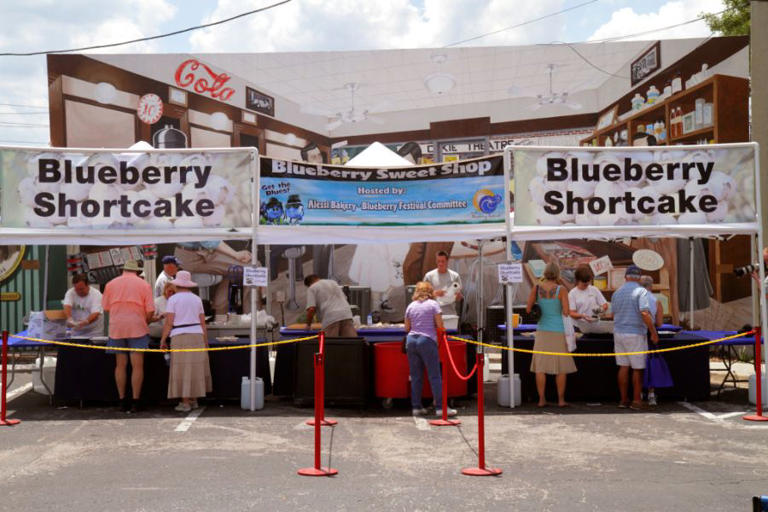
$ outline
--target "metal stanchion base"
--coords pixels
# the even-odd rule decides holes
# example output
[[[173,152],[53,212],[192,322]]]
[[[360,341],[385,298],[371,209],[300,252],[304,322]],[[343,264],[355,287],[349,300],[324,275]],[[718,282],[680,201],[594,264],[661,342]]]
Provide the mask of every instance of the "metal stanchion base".
[[[332,476],[338,474],[337,470],[333,468],[322,467],[319,469],[312,467],[307,468],[298,469],[297,474],[303,476]]]
[[[326,419],[328,418],[321,420],[321,426],[333,426],[337,424],[337,420],[331,419]],[[305,422],[305,423],[310,426],[314,426],[315,425],[315,421],[314,419],[310,419]]]
[[[496,476],[502,474],[502,470],[498,468],[484,468],[475,467],[471,468],[466,468],[461,470],[462,474],[470,476]]]
[[[461,424],[461,420],[449,420],[437,419],[435,420],[431,420],[430,419],[429,424],[435,426],[457,426]]]
[[[0,421],[0,426],[12,426],[20,423],[21,421],[17,419],[7,419],[3,421]]]
[[[742,417],[743,420],[750,421],[757,421],[759,422],[764,421],[768,421],[768,417],[760,415],[746,415]]]

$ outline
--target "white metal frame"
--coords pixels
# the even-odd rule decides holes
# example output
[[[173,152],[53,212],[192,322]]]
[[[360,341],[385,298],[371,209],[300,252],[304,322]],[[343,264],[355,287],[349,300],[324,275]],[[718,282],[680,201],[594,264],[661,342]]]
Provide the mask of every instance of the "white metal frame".
[[[755,218],[754,223],[691,225],[594,226],[596,235],[589,235],[590,239],[634,237],[702,237],[702,232],[706,232],[708,236],[720,236],[738,234],[746,234],[757,237],[758,252],[764,248],[761,214],[761,201],[759,147],[757,142],[727,144],[686,146],[686,150],[694,149],[707,150],[722,148],[751,148],[754,154]],[[584,238],[584,232],[591,228],[583,226],[567,226],[515,227],[512,214],[507,217],[507,259],[511,261],[511,240],[543,240],[577,238]],[[508,212],[510,211],[509,196],[509,186],[512,170],[513,158],[512,153],[516,150],[545,150],[571,152],[577,151],[604,152],[638,152],[659,151],[654,147],[625,147],[607,148],[601,147],[533,146],[507,146],[504,152],[505,202]],[[506,319],[509,373],[510,407],[514,408],[514,370],[513,357],[514,339],[512,325],[513,289],[512,285],[507,285],[507,296]],[[762,284],[765,280],[765,270],[761,260],[759,267],[760,289],[758,296],[758,302],[760,314],[760,325],[768,327],[768,314],[766,310],[766,296]],[[763,372],[763,389],[768,389],[768,372]],[[763,350],[765,364],[768,369],[768,350]],[[693,281],[691,287],[691,311],[693,311]]]
[[[257,245],[259,210],[259,174],[258,170],[259,156],[257,148],[195,148],[173,149],[75,148],[64,148],[13,146],[0,146],[0,149],[68,153],[206,153],[249,153],[250,159],[248,164],[252,206],[251,219],[251,226],[247,227],[213,229],[171,230],[154,229],[148,230],[106,230],[115,241],[137,244],[144,242],[155,243],[159,240],[166,242],[213,239],[251,239],[252,245],[251,265],[257,265],[256,249]],[[6,239],[10,235],[25,237],[25,243],[46,242],[46,250],[51,240],[45,240],[45,236],[66,234],[67,238],[63,244],[69,244],[73,237],[86,237],[96,230],[83,230],[55,229],[43,230],[32,228],[0,228],[0,238]],[[256,368],[256,348],[252,346],[250,354],[250,411],[255,410]],[[250,344],[255,344],[257,339],[256,316],[256,292],[251,293],[251,311]],[[43,297],[47,298],[47,278],[45,280]],[[48,272],[48,259],[46,259],[45,271],[46,277]]]

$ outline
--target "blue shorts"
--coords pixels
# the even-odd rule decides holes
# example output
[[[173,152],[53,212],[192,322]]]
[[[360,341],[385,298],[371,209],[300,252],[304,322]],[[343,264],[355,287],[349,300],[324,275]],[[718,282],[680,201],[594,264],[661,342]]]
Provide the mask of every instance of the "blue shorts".
[[[137,338],[122,338],[114,339],[110,337],[107,343],[107,347],[142,349],[147,349],[149,344],[150,338],[147,334]],[[127,355],[131,353],[130,351],[120,350],[107,350],[106,353],[115,354],[125,354]]]

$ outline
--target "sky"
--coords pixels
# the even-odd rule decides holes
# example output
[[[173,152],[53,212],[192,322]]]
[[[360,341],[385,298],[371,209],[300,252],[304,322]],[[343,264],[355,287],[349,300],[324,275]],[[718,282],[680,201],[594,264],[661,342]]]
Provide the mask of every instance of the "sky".
[[[97,53],[173,53],[362,50],[442,47],[470,39],[457,46],[527,45],[540,43],[592,41],[635,34],[676,24],[696,18],[703,12],[716,12],[723,9],[722,0],[395,0],[292,0],[287,4],[222,25],[153,41],[93,51]],[[9,2],[0,9],[0,53],[52,50],[116,42],[150,36],[211,22],[272,4],[279,0],[116,0],[112,2],[94,2],[90,0],[27,0],[23,2]],[[18,57],[0,56],[0,145],[48,145],[47,76],[45,56]],[[709,36],[711,32],[702,21],[671,29],[626,39],[661,39]],[[567,12],[516,28],[508,27],[570,8]]]

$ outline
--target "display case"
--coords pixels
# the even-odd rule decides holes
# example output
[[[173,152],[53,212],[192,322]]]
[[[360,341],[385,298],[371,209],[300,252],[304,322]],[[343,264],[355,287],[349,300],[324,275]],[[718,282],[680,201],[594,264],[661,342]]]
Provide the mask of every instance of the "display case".
[[[617,122],[595,131],[592,135],[580,141],[582,146],[616,146],[618,140],[632,146],[632,138],[640,127],[645,134],[650,126],[658,145],[678,145],[685,144],[743,142],[748,140],[748,111],[749,83],[747,79],[717,74],[710,77],[695,85],[636,111],[629,111],[619,115]],[[609,111],[616,108],[618,104],[613,104],[603,111]],[[660,129],[660,122],[664,122],[664,128]]]

